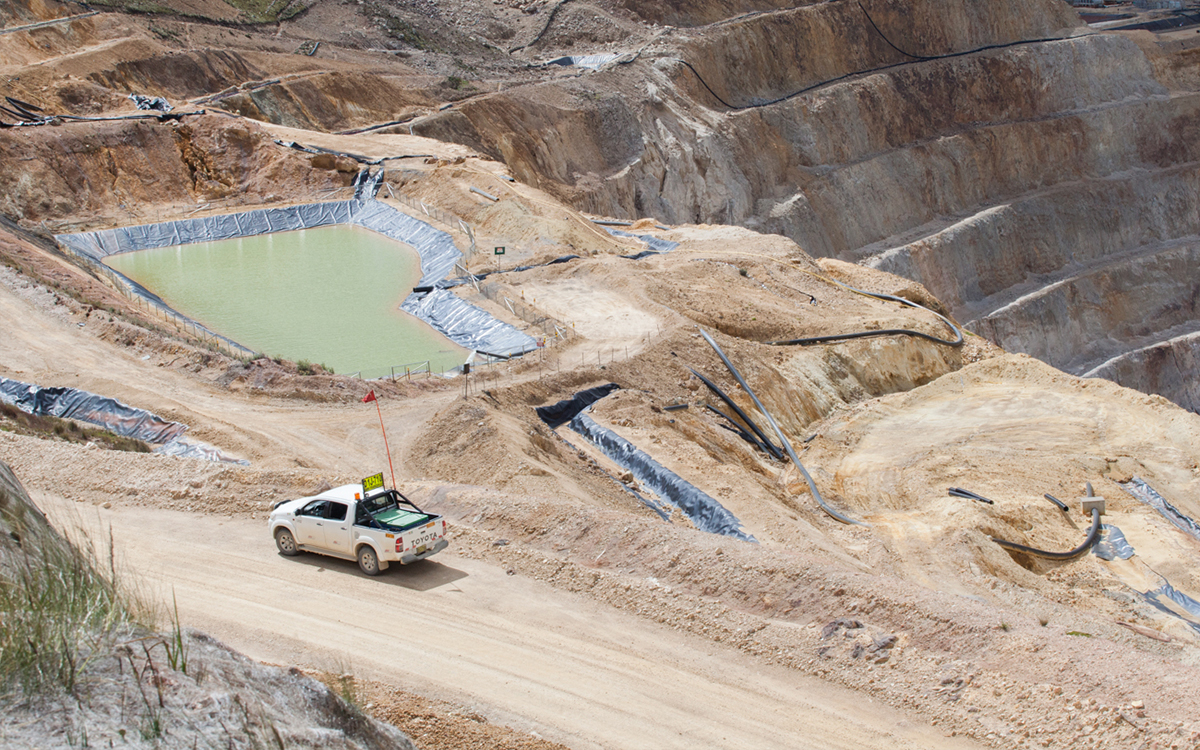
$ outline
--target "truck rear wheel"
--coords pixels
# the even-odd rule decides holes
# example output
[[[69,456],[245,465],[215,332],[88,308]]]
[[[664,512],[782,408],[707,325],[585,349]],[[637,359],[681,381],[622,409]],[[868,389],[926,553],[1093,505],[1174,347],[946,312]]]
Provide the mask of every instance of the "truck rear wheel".
[[[380,573],[380,567],[378,558],[374,549],[367,545],[363,545],[358,551],[357,558],[359,566],[364,573],[369,576],[374,576]]]
[[[281,529],[276,532],[275,537],[278,550],[282,555],[289,556],[295,556],[299,554],[298,548],[292,533],[286,529]]]

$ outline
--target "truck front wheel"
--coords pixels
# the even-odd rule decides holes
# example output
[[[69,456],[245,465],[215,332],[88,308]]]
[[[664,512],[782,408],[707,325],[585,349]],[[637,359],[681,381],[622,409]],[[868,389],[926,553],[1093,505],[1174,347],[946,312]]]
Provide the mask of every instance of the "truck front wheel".
[[[289,556],[295,556],[299,554],[299,551],[292,533],[286,529],[281,529],[276,532],[275,538],[278,550],[282,555]]]
[[[357,558],[359,566],[364,573],[369,576],[374,576],[379,574],[381,570],[376,552],[369,545],[363,545],[358,552]]]

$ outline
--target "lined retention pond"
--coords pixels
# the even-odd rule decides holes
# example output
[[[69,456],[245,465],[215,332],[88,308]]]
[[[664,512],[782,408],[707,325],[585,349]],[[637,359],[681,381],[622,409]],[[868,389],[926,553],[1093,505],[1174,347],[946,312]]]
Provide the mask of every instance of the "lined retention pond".
[[[429,361],[434,373],[463,363],[468,353],[424,322],[398,309],[401,303],[421,277],[420,258],[412,248],[366,228],[342,224],[211,242],[135,251],[108,256],[103,262],[161,297],[172,308],[240,344],[268,355],[323,364],[340,373],[360,372],[363,378],[388,376],[393,366]]]

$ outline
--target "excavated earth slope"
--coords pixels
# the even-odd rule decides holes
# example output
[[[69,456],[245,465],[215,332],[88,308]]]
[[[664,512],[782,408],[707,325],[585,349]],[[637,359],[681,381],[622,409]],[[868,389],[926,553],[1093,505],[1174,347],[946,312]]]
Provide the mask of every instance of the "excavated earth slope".
[[[0,63],[14,99],[65,115],[134,115],[125,93],[167,95],[180,119],[62,120],[0,130],[2,202],[0,376],[103,393],[192,426],[189,433],[251,463],[246,467],[114,452],[0,432],[0,455],[31,488],[83,502],[259,519],[273,502],[373,473],[388,459],[358,400],[371,388],[381,395],[401,485],[452,520],[455,552],[609,605],[789,673],[815,676],[891,705],[929,732],[997,747],[1187,746],[1196,742],[1200,544],[1180,518],[1200,518],[1200,418],[1164,398],[1077,374],[1103,364],[1183,404],[1188,370],[1164,390],[1171,372],[1148,352],[1123,353],[1189,332],[1193,76],[1185,53],[1164,54],[1145,38],[1089,32],[1056,0],[984,5],[946,0],[906,4],[830,2],[778,9],[774,3],[464,4],[459,25],[421,21],[413,7],[321,4],[277,26],[233,30],[196,17],[100,15],[0,36]],[[359,168],[386,156],[386,201],[450,232],[461,249],[507,245],[509,255],[466,259],[473,272],[501,271],[455,292],[550,344],[520,361],[475,369],[469,381],[378,382],[302,374],[288,362],[231,360],[140,309],[56,249],[50,233],[340,197]],[[610,381],[621,388],[594,406],[589,416],[725,507],[756,544],[704,533],[679,509],[650,510],[662,498],[568,427],[550,430],[533,410]],[[696,329],[717,340],[790,439],[828,505],[865,525],[840,524],[820,509],[802,474],[740,437],[694,369],[762,423],[754,406]],[[1075,548],[1089,529],[1077,506],[1086,481],[1107,499],[1106,524],[1121,531],[1134,556],[1053,561],[999,547],[992,537],[1051,551]],[[597,72],[520,62],[588,52],[630,53]],[[798,347],[770,341],[898,328],[913,331]],[[971,335],[962,347],[933,310],[968,321],[1016,354]],[[614,237],[578,208],[645,219]],[[1130,492],[1137,476],[1174,507],[1175,521]],[[561,716],[558,735],[583,745],[598,740]],[[29,2],[21,22],[67,12]],[[950,485],[982,493],[992,504],[946,496]],[[864,295],[847,286],[917,302],[927,311]],[[275,140],[333,149],[343,155],[297,151]],[[646,257],[647,237],[679,245]],[[388,126],[365,134],[324,134],[374,123]],[[850,73],[798,97],[769,101]],[[1064,515],[1042,493],[1070,503]]]
[[[611,215],[740,224],[789,236],[814,255],[862,261],[921,282],[976,331],[1009,350],[1022,351],[1075,374],[1098,375],[1196,408],[1193,360],[1195,353],[1196,124],[1195,48],[1163,50],[1148,32],[1095,33],[1083,28],[1059,0],[993,4],[945,0],[921,2],[820,3],[699,24],[697,17],[637,51],[637,59],[588,76],[479,97],[419,122],[417,131],[470,144],[508,163],[515,173],[590,211]]]

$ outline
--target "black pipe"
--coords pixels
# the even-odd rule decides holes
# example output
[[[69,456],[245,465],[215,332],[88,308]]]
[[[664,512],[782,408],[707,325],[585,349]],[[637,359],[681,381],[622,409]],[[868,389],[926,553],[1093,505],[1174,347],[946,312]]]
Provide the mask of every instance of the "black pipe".
[[[1055,552],[1042,550],[1000,539],[995,537],[991,537],[992,541],[1007,549],[1045,558],[1057,560],[1069,560],[1084,554],[1093,547],[1099,538],[1100,530],[1100,512],[1098,508],[1092,508],[1092,525],[1086,538],[1080,546],[1068,552]]]
[[[820,493],[815,483],[796,455],[793,447],[768,411],[758,398],[740,373],[718,345],[706,331],[700,329],[701,334],[717,354],[730,372],[750,397],[760,412],[765,417],[783,446],[792,462],[800,472],[806,481],[811,493],[818,504],[828,515],[843,523],[857,525],[868,525],[863,522],[848,517],[829,506]]]
[[[734,411],[756,435],[766,449],[777,459],[782,459],[783,455],[779,448],[775,446],[751,418],[727,395],[709,379],[694,369],[688,368],[698,378],[716,395]]]
[[[993,506],[994,501],[971,491],[955,487],[951,487],[948,491],[949,495],[979,501]]]
[[[1050,494],[1047,493],[1043,496],[1060,508],[1064,513],[1069,512],[1069,509],[1067,505]]]
[[[738,433],[742,439],[765,452],[769,452],[765,445],[752,433],[746,429],[731,416],[709,404],[705,404],[705,408],[725,419],[732,425],[731,429]]]
[[[721,104],[734,111],[742,111],[768,107],[800,96],[820,88],[860,76],[865,76],[912,64],[908,61],[889,63],[875,67],[850,72],[814,83],[774,99],[742,105],[736,105],[729,102],[716,93],[708,83],[690,63],[680,58],[664,58],[682,64],[691,72],[705,89]],[[1031,39],[988,45],[959,52],[924,57],[914,56],[896,48],[902,54],[918,61],[931,61],[961,57],[996,49],[1003,49],[1026,45],[1069,40],[1069,36]],[[880,36],[891,46],[895,47],[880,31]]]
[[[929,312],[937,317],[957,335],[954,340],[942,339],[922,332],[905,329],[893,329],[866,331],[833,335],[764,342],[770,345],[807,345],[842,340],[889,335],[909,335],[956,348],[964,345],[964,333],[946,317],[927,307],[898,296],[871,292],[855,288],[831,278],[828,281],[849,290],[869,297],[887,301],[894,301],[911,307]]]

